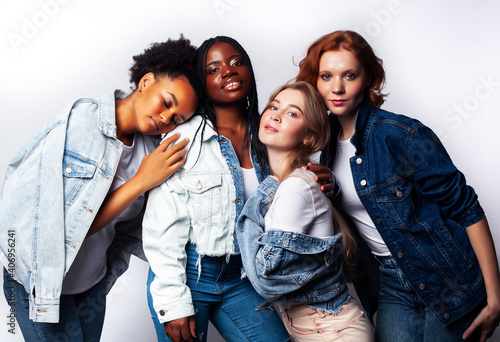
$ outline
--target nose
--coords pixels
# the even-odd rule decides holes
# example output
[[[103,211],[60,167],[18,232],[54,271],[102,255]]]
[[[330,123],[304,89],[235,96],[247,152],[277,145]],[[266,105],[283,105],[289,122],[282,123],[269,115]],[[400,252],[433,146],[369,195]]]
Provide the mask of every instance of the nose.
[[[170,122],[171,117],[170,113],[167,113],[163,112],[165,113],[160,114],[160,119],[164,126],[168,126]]]
[[[237,73],[236,69],[232,66],[228,64],[224,69],[223,72],[223,78],[233,76],[231,75],[237,74]]]
[[[272,112],[271,113],[270,120],[271,118],[271,120],[279,123],[281,120],[281,116],[278,111],[274,111]]]
[[[332,93],[336,94],[340,94],[344,93],[344,88],[343,83],[341,79],[336,77],[332,81],[332,87],[331,89]]]

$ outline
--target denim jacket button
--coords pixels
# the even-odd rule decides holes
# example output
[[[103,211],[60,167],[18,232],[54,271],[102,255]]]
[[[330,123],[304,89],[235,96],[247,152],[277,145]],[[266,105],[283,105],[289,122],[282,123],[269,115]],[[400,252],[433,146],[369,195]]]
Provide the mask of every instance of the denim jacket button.
[[[423,290],[426,288],[425,284],[421,283],[420,285],[419,283],[419,287],[422,291]]]
[[[196,186],[198,190],[201,190],[203,187],[200,180],[199,180]]]
[[[68,167],[65,169],[65,171],[68,175],[69,174],[72,172],[72,168]]]
[[[399,198],[403,197],[403,193],[399,190],[396,192],[396,196]]]
[[[360,186],[366,186],[367,182],[366,180],[361,180],[360,184],[362,185]]]
[[[447,320],[451,317],[450,316],[448,313],[445,313],[443,316],[444,319]]]
[[[398,252],[397,254],[398,258],[403,258],[404,254],[403,252]],[[423,285],[422,283],[421,285]]]
[[[164,316],[166,312],[164,310],[160,310],[159,312],[161,316]]]
[[[359,164],[357,165],[362,164],[362,158],[358,157],[356,160],[356,163]]]
[[[377,217],[376,222],[378,225],[382,224],[382,221],[379,217],[378,219]]]

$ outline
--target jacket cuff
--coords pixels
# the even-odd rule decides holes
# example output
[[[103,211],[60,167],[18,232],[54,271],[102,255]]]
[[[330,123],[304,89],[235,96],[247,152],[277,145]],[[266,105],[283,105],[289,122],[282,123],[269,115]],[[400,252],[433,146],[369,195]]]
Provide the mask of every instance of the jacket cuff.
[[[468,227],[480,221],[485,215],[484,211],[480,205],[478,200],[472,206],[468,208],[460,218],[460,222],[464,227]]]
[[[190,300],[186,300],[184,301],[176,302],[174,305],[170,304],[162,305],[155,308],[156,313],[160,323],[169,322],[178,319],[195,315],[194,307]]]
[[[59,318],[60,308],[59,301],[56,303],[35,303],[31,297],[30,299],[30,311],[29,318],[35,322],[46,323],[59,323]]]

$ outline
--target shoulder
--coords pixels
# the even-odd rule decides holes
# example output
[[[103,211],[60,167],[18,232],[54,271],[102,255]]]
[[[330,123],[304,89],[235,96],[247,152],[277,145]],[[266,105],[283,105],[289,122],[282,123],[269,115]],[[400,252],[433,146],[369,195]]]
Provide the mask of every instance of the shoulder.
[[[281,194],[290,193],[298,193],[304,195],[310,192],[312,192],[319,188],[319,184],[314,179],[315,175],[311,171],[307,171],[304,167],[300,167],[295,170],[283,181],[281,183],[278,190]]]
[[[403,130],[409,132],[414,131],[423,125],[418,119],[410,117],[406,115],[396,113],[382,109],[377,109],[375,115],[375,121],[374,123],[375,127],[380,126],[389,126],[398,127]]]

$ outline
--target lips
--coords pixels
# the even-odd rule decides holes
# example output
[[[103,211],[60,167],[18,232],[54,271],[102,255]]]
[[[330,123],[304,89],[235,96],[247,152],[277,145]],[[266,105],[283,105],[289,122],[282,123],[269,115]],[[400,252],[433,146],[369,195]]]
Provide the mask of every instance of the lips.
[[[270,124],[266,124],[264,127],[265,130],[269,132],[278,132],[278,130],[271,125]]]
[[[228,80],[223,84],[222,89],[230,91],[237,90],[241,87],[242,82],[240,79],[234,78],[232,78]]]
[[[335,106],[339,106],[343,105],[346,101],[347,100],[335,99],[330,101],[332,102],[331,103]]]
[[[160,129],[159,125],[154,118],[151,118],[151,120],[155,129],[158,130]]]

